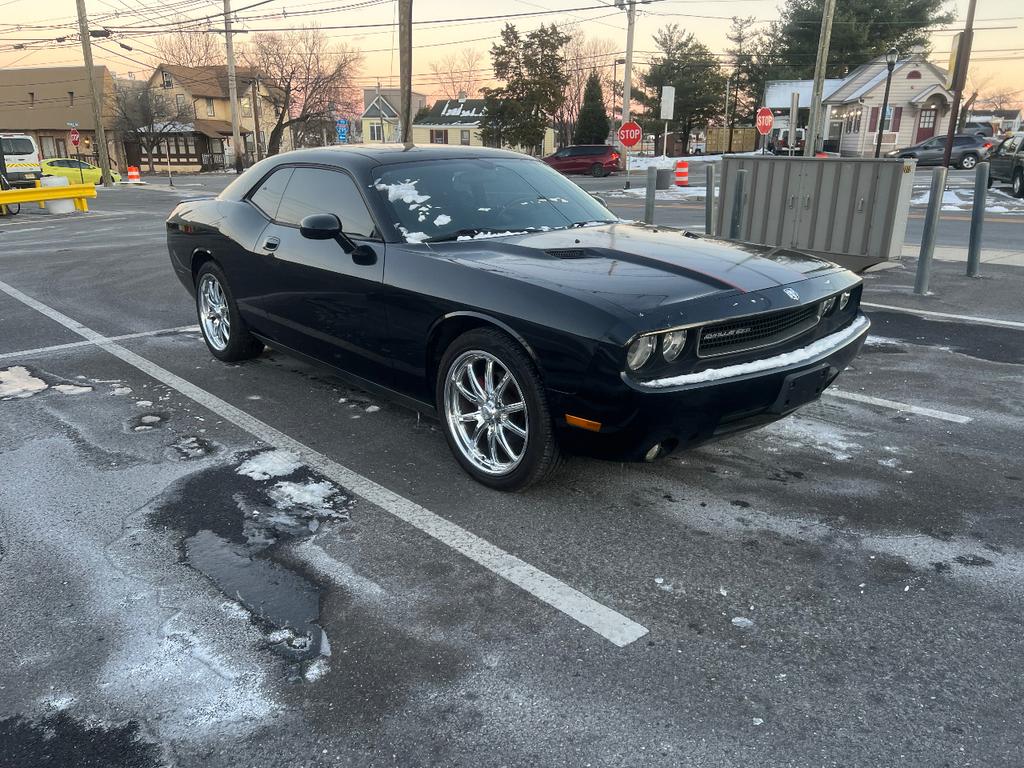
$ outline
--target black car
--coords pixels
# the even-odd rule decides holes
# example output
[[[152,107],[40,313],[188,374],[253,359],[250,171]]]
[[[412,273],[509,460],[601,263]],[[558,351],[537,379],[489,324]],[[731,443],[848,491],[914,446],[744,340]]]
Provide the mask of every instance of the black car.
[[[955,134],[950,157],[950,165],[964,169],[972,169],[981,161],[986,159],[993,145],[990,138],[973,134]],[[916,159],[918,167],[929,166],[938,166],[942,164],[946,143],[946,136],[937,136],[912,146],[887,152],[887,157],[910,158]]]
[[[677,230],[620,221],[599,202],[543,163],[517,153],[477,148],[352,148],[301,149],[256,163],[214,199],[182,201],[166,221],[173,270],[196,299],[203,335],[212,354],[225,362],[255,357],[267,344],[334,369],[352,382],[437,416],[456,459],[473,478],[496,489],[520,489],[549,475],[564,450],[623,460],[653,460],[676,449],[768,423],[817,398],[857,354],[870,324],[858,309],[862,283],[855,274],[828,262],[789,250],[725,244]]]
[[[990,155],[990,186],[997,183],[1010,183],[1014,197],[1024,198],[1024,132],[1014,134],[1004,139]]]

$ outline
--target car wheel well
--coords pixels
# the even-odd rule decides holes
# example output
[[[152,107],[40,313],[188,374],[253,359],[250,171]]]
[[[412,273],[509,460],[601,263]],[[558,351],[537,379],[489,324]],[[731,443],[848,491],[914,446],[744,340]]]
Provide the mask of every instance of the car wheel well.
[[[436,380],[439,365],[446,350],[456,339],[468,331],[480,328],[496,330],[509,336],[523,348],[529,358],[540,368],[533,351],[520,337],[502,324],[477,315],[455,315],[438,322],[431,332],[426,345],[427,382],[432,382]]]
[[[191,268],[191,272],[194,284],[199,271],[204,264],[209,261],[214,261],[212,254],[209,252],[201,249],[197,249],[192,253]]]

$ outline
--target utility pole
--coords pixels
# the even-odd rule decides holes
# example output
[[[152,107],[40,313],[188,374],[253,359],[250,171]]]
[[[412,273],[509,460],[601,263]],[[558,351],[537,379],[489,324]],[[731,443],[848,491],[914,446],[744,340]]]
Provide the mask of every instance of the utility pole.
[[[399,28],[400,74],[400,121],[401,141],[407,149],[412,147],[411,81],[412,77],[412,10],[413,0],[398,0]]]
[[[616,0],[616,7],[621,9],[625,8],[627,13],[627,32],[626,53],[624,67],[623,100],[621,125],[630,121],[632,61],[633,57],[636,0]]]
[[[104,187],[112,187],[107,146],[105,132],[102,120],[102,107],[100,97],[94,81],[94,68],[91,47],[91,42],[85,5],[85,0],[76,0],[80,34],[89,93],[92,106],[95,136],[102,181]]]
[[[263,160],[263,154],[261,144],[261,127],[259,105],[259,91],[258,78],[254,78],[251,82],[251,95],[255,134],[254,139],[256,161]]]
[[[970,0],[964,31],[961,35],[957,49],[955,67],[952,73],[953,99],[949,115],[949,119],[942,167],[947,169],[950,164],[953,142],[957,127],[960,105],[966,80],[973,39],[973,26],[977,0]]]
[[[833,20],[836,4],[836,0],[825,0],[815,67],[808,126],[805,138],[804,156],[813,157],[817,150],[818,136],[821,131],[822,115],[823,85],[827,64]],[[795,132],[791,129],[791,139],[795,138]]]
[[[377,103],[381,142],[382,144],[386,142],[384,130],[385,126],[383,116],[381,105],[381,90],[380,81],[378,78],[377,87]]]
[[[239,115],[236,75],[231,22],[231,7],[230,0],[223,0],[225,27],[227,68],[232,130],[232,140],[234,147],[234,157],[236,173],[241,173],[243,169],[243,162],[244,146],[241,142],[240,134]]]

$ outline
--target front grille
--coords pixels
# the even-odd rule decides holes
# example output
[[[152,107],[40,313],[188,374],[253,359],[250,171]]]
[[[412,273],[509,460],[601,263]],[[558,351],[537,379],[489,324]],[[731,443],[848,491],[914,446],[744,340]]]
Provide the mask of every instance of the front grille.
[[[819,320],[817,303],[787,310],[757,315],[706,326],[701,330],[696,353],[701,357],[712,357],[746,351],[771,346],[793,338],[815,327]]]

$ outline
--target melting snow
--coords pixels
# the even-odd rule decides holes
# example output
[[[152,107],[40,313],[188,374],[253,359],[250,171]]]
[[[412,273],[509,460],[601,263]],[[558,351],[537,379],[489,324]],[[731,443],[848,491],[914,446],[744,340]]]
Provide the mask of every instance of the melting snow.
[[[265,480],[275,477],[290,475],[302,466],[297,456],[289,451],[281,450],[272,450],[257,455],[242,463],[235,471],[239,474],[245,475],[255,480]]]
[[[422,203],[430,199],[430,196],[420,194],[416,189],[417,180],[415,181],[408,179],[404,182],[393,184],[385,184],[378,181],[374,185],[377,190],[387,193],[389,202],[400,201],[409,204],[417,204]]]
[[[307,668],[304,674],[305,681],[314,682],[320,679],[329,672],[329,663],[326,658],[321,657],[312,662]]]
[[[445,214],[440,214],[434,219],[433,224],[436,226],[442,226],[451,222],[451,217]]]
[[[528,234],[528,231],[508,231],[504,232],[480,232],[475,235],[470,236],[466,235],[457,237],[458,241],[468,240],[487,239],[515,235]]]
[[[290,509],[296,506],[303,506],[313,508],[328,508],[330,498],[338,491],[334,485],[327,481],[317,482],[297,483],[289,481],[281,481],[269,490],[268,494],[279,509]]]
[[[65,384],[59,384],[52,387],[55,390],[64,394],[74,395],[88,393],[93,391],[92,386],[84,386]]]
[[[4,370],[0,370],[0,400],[20,398],[27,398],[38,392],[45,390],[48,386],[44,380],[32,376],[24,366],[15,366]]]
[[[152,401],[146,400],[138,400],[134,405],[141,407],[150,407],[153,405]]]
[[[741,628],[750,628],[754,626],[754,622],[748,618],[744,617],[734,617],[730,622],[735,626]]]
[[[111,394],[116,396],[123,395],[131,394],[133,390],[131,388],[123,386],[112,388]]]

